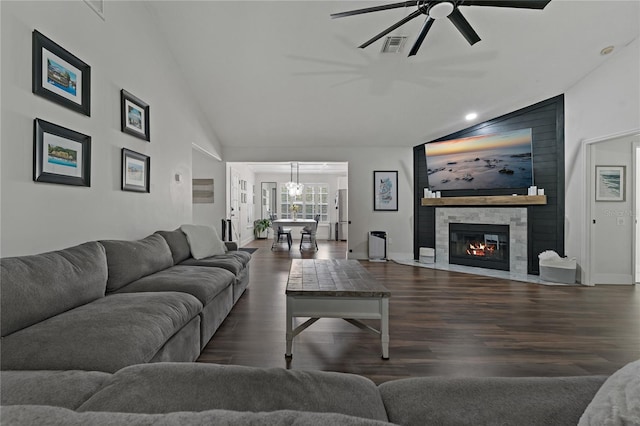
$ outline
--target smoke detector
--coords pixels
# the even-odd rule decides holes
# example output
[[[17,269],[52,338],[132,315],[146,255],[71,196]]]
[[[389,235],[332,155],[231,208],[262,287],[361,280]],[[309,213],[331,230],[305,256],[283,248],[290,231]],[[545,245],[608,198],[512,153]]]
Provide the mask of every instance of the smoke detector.
[[[397,53],[401,52],[407,38],[406,36],[388,36],[383,44],[382,53]]]

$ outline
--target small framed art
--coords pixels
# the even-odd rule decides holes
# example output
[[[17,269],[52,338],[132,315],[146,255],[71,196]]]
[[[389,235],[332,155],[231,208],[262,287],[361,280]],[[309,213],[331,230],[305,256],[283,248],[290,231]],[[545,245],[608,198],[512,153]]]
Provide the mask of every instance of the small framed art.
[[[122,88],[121,93],[121,131],[147,141],[150,141],[149,110],[149,105]]]
[[[625,201],[625,166],[596,166],[596,188],[595,201],[611,201],[616,202],[621,201]]]
[[[33,93],[90,117],[91,67],[84,62],[36,30],[32,34],[32,89]]]
[[[398,181],[398,171],[374,171],[374,211],[398,211],[398,189],[397,185]]]
[[[91,161],[91,137],[40,119],[34,119],[34,158],[33,181],[42,182],[90,187]]]
[[[122,170],[121,187],[123,191],[143,192],[150,193],[150,157],[124,148],[122,148]]]
[[[214,204],[214,179],[198,179],[194,178],[192,181],[192,204]]]

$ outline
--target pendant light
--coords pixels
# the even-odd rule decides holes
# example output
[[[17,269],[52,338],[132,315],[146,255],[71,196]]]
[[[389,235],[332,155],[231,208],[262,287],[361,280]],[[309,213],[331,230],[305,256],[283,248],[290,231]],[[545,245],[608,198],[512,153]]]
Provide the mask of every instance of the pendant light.
[[[288,194],[292,197],[300,196],[303,193],[304,185],[299,183],[299,162],[291,162],[291,180],[285,184],[286,189],[287,187]],[[294,166],[296,170],[296,182],[293,181],[293,178]]]

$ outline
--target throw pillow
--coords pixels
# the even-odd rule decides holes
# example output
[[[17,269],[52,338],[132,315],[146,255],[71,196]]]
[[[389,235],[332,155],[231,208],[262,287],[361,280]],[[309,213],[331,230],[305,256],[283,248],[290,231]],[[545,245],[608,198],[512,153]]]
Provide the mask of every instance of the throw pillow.
[[[603,384],[585,410],[579,421],[578,426],[613,426],[640,425],[640,359],[625,366],[610,376]]]
[[[200,259],[216,255],[225,254],[226,252],[226,246],[219,237],[215,229],[212,227],[201,225],[182,225],[181,229],[186,236],[189,244],[192,257],[196,259]]]

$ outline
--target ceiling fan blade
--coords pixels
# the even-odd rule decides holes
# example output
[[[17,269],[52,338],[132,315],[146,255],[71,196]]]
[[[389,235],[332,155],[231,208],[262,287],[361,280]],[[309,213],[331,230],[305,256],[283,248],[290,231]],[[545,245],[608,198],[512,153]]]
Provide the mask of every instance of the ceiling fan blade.
[[[460,11],[456,8],[448,17],[449,19],[471,45],[473,45],[482,39],[480,38]]]
[[[398,8],[401,8],[411,6],[415,6],[418,2],[415,0],[407,1],[366,8],[353,10],[344,12],[336,13],[330,15],[331,18],[337,18],[350,16],[367,13]]]
[[[458,5],[469,6],[479,6],[502,7],[516,8],[537,9],[544,9],[551,0],[466,0]]]
[[[420,10],[416,10],[404,18],[375,36],[358,47],[360,48],[364,48],[368,46],[386,35],[396,29],[423,13]]]
[[[427,16],[422,28],[415,42],[410,51],[408,56],[414,56],[418,51],[426,36],[434,21],[434,19],[429,16]]]

